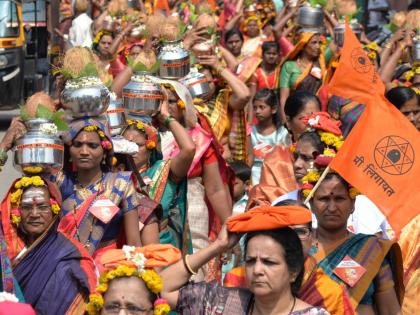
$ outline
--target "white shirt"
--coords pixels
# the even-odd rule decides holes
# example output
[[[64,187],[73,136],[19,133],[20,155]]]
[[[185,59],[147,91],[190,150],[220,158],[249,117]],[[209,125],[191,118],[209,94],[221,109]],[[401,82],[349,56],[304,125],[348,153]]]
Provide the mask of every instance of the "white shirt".
[[[92,37],[91,28],[92,20],[86,13],[82,13],[72,21],[72,25],[69,31],[69,43],[71,47],[75,47],[79,46],[91,48],[93,40]]]

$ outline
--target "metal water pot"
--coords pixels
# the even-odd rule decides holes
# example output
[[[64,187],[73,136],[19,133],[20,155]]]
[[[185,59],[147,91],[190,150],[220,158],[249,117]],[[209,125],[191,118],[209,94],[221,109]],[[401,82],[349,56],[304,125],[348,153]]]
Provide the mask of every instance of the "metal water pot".
[[[42,168],[42,172],[50,172],[53,170],[61,170],[63,166],[64,152],[64,146],[62,140],[55,134],[46,132],[46,124],[51,124],[52,120],[36,118],[25,121],[28,131],[25,135],[17,140],[14,149],[13,147],[14,157],[14,167],[21,172],[31,174],[28,168],[33,167]]]
[[[178,40],[176,41],[172,41],[164,42],[160,52],[158,56],[158,59],[160,62],[159,76],[166,79],[179,79],[185,76],[189,73],[190,69],[190,59],[189,52],[183,48],[182,40]]]
[[[119,135],[121,132],[127,125],[125,113],[121,100],[111,100],[110,104],[106,112],[105,112],[108,123],[110,130],[112,136]]]
[[[300,8],[298,12],[297,22],[301,27],[312,28],[319,28],[323,26],[324,13],[321,7],[314,7],[307,5],[305,5]]]
[[[74,80],[69,80],[61,94],[61,99],[62,107],[72,116],[76,118],[99,116],[107,110],[110,102],[110,93],[107,87],[101,82],[99,78],[93,77],[87,77]]]
[[[417,30],[417,33],[414,39],[412,49],[412,53],[413,61],[416,62],[420,62],[420,30]]]
[[[152,75],[146,72],[138,72],[133,75],[130,82],[123,88],[123,107],[127,110],[128,114],[151,116],[157,113],[163,99],[163,92],[162,87],[158,84],[153,82],[147,77]]]
[[[336,44],[340,47],[342,47],[344,43],[345,26],[345,22],[339,22],[334,28],[334,40]],[[352,30],[358,38],[359,40],[360,38],[363,30],[360,24],[354,21],[352,21],[349,25]]]
[[[200,72],[191,70],[191,71],[188,75],[181,79],[179,81],[187,87],[193,98],[197,98],[206,99],[209,93],[210,88],[208,80],[206,76]]]

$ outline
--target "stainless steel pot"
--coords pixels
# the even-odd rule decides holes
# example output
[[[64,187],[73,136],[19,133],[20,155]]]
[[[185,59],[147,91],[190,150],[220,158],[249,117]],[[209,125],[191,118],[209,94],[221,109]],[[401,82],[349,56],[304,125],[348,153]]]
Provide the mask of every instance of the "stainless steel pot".
[[[301,7],[298,12],[297,22],[301,27],[312,28],[318,28],[323,26],[324,13],[321,7],[314,7],[306,5]]]
[[[417,30],[417,33],[414,39],[412,49],[412,53],[413,61],[415,62],[419,62],[420,60],[420,30]]]
[[[71,115],[76,118],[99,116],[107,110],[110,102],[110,93],[106,86],[101,83],[93,85],[84,85],[84,83],[80,83],[80,87],[76,87],[77,83],[73,84],[75,85],[66,86],[61,95],[61,99],[62,107]],[[89,81],[89,78],[85,79]],[[92,78],[94,79],[99,80],[96,78]]]
[[[50,120],[37,118],[26,121],[25,123],[28,129],[27,133],[16,141],[16,145],[13,149],[14,153],[14,166],[18,171],[31,174],[26,168],[31,167],[38,167],[42,168],[42,172],[49,172],[62,169],[64,156],[64,146],[62,140],[56,135],[48,134],[43,131],[43,124],[48,124],[52,123]]]
[[[345,26],[345,22],[339,22],[334,28],[334,40],[336,44],[340,47],[342,47],[344,43]],[[352,21],[349,25],[350,27],[358,38],[360,39],[360,37],[362,33],[362,28],[360,24]]]
[[[138,72],[132,77],[130,82],[123,88],[123,106],[129,114],[151,116],[157,113],[163,99],[163,91],[160,85],[152,82],[147,76],[151,73],[143,72]]]
[[[210,88],[209,83],[207,77],[203,74],[197,71],[191,71],[188,75],[181,79],[179,81],[187,87],[190,92],[192,97],[195,98],[200,98],[205,99],[208,95]]]
[[[107,119],[110,130],[112,136],[119,135],[121,132],[123,128],[127,126],[125,111],[122,105],[122,101],[120,100],[111,100],[110,104],[105,114],[106,114]]]
[[[158,56],[158,59],[160,62],[159,76],[166,79],[179,79],[185,76],[189,73],[190,69],[190,59],[189,52],[183,48],[181,39],[177,41],[172,41],[164,42],[160,52]]]

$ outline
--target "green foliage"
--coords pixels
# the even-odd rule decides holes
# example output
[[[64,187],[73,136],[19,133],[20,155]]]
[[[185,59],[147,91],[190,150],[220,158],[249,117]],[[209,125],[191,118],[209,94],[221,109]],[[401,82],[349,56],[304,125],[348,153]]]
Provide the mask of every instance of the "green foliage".
[[[77,75],[70,70],[69,69],[61,68],[57,68],[52,71],[52,74],[55,75],[59,74],[63,75],[66,79],[78,79],[84,77],[96,77],[98,76],[98,72],[96,64],[92,63],[88,63],[82,71]]]
[[[157,73],[160,67],[160,61],[155,62],[155,63],[149,68],[141,62],[136,62],[134,65],[134,63],[131,59],[132,68],[134,72],[144,72]]]

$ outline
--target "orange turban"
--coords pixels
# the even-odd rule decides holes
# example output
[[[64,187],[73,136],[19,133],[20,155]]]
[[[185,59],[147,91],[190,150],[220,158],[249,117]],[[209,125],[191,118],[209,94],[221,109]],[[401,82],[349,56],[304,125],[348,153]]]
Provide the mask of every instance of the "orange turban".
[[[305,224],[310,223],[312,220],[311,211],[305,208],[300,206],[289,205],[291,206],[261,206],[239,215],[230,218],[227,223],[227,229],[231,232],[240,232],[240,233],[264,230],[269,230],[287,227],[292,225]]]
[[[133,256],[136,254],[143,254],[146,260],[144,264],[144,268],[154,268],[165,267],[174,263],[181,259],[181,254],[180,250],[171,245],[165,244],[154,244],[141,247],[129,247]],[[118,266],[124,265],[130,267],[136,267],[133,261],[126,258],[126,252],[122,249],[112,249],[107,251],[102,255],[100,259],[100,263],[107,269],[111,269]]]

